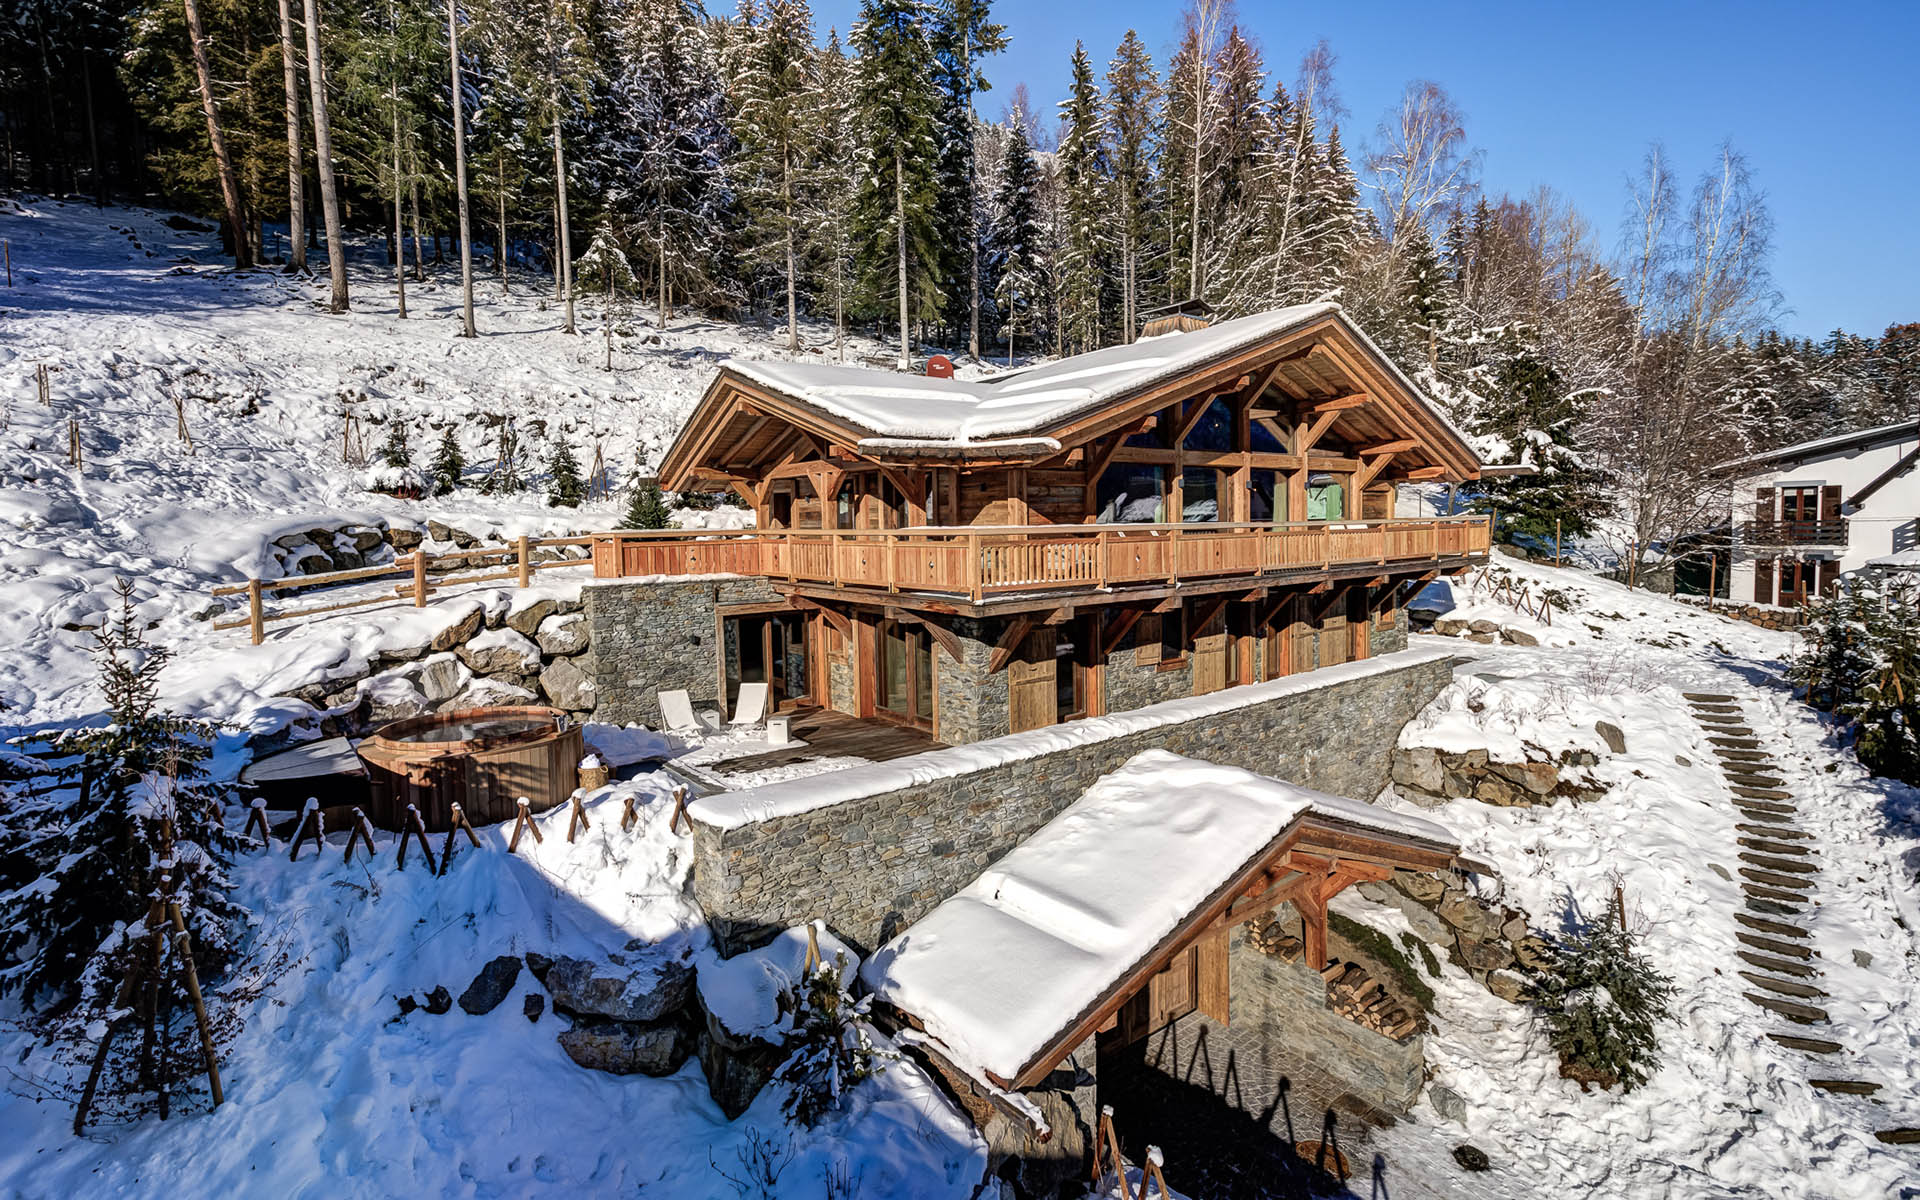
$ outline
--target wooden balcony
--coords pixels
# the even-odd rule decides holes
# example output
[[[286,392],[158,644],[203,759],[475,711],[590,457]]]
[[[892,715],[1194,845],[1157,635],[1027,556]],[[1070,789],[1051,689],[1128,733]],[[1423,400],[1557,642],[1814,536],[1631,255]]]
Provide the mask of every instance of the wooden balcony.
[[[1743,522],[1740,526],[1741,540],[1753,546],[1805,547],[1817,546],[1844,547],[1848,544],[1848,521],[1836,518],[1828,520],[1804,520],[1782,519]]]
[[[757,575],[817,587],[950,597],[974,604],[1014,594],[1127,589],[1246,577],[1310,577],[1354,569],[1484,560],[1491,547],[1487,520],[1477,517],[1271,524],[1083,525],[999,527],[921,527],[889,531],[754,530],[737,532],[617,531],[593,536],[594,575],[601,578],[714,574]]]

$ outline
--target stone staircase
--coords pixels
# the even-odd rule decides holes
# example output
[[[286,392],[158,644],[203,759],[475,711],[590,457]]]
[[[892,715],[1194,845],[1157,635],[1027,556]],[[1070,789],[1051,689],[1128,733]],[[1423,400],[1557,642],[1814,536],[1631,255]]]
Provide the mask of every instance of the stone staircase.
[[[1766,1035],[1783,1047],[1807,1054],[1815,1063],[1833,1063],[1831,1069],[1817,1066],[1809,1085],[1830,1093],[1872,1098],[1882,1088],[1879,1083],[1855,1078],[1840,1064],[1846,1047],[1828,1035],[1827,994],[1821,985],[1820,951],[1807,927],[1821,868],[1808,833],[1799,828],[1793,794],[1784,789],[1784,775],[1747,724],[1739,702],[1729,694],[1685,693],[1695,717],[1708,734],[1742,819],[1736,826],[1744,907],[1735,917],[1746,999],[1786,1025]],[[1920,1128],[1877,1129],[1876,1138],[1889,1144],[1920,1144]]]

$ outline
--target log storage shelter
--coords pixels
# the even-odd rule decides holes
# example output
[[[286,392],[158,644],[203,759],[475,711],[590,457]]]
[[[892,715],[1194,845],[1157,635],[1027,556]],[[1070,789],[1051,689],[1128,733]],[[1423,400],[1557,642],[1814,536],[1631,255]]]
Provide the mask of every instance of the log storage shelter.
[[[368,766],[371,820],[382,829],[399,830],[409,805],[417,807],[429,831],[440,832],[451,828],[451,805],[459,804],[473,826],[509,821],[516,815],[519,798],[525,797],[536,814],[565,802],[576,788],[578,766],[583,754],[583,732],[562,709],[528,706],[463,709],[410,718],[386,725],[361,743],[357,751]]]

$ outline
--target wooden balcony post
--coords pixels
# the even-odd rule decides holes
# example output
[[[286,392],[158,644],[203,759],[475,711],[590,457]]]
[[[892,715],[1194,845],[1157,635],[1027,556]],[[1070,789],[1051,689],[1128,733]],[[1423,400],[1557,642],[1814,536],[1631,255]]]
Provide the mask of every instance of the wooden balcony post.
[[[886,577],[888,592],[893,593],[898,593],[896,563],[898,540],[897,534],[889,533],[885,535],[884,550],[886,558]]]
[[[248,581],[247,590],[249,609],[249,626],[252,644],[261,645],[264,639],[264,617],[262,603],[262,585],[259,579],[253,578]]]
[[[1169,565],[1168,584],[1177,585],[1180,574],[1180,559],[1182,526],[1176,523],[1169,536]]]
[[[1104,528],[1096,532],[1095,544],[1096,564],[1096,583],[1100,589],[1104,590],[1108,587],[1107,564],[1108,533]]]
[[[416,547],[413,553],[412,569],[414,597],[414,607],[419,608],[425,606],[427,593],[427,568],[428,556],[422,547]]]
[[[517,553],[518,586],[523,589],[530,586],[531,580],[530,537],[524,534],[517,539],[516,549]]]
[[[978,532],[969,532],[968,537],[969,564],[967,575],[970,586],[970,598],[976,605],[982,599],[982,571],[980,555],[980,541]]]

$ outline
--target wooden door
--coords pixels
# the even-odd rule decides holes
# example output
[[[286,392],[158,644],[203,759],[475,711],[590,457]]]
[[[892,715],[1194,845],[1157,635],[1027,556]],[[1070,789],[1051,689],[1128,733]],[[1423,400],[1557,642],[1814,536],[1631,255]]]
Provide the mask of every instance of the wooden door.
[[[1313,670],[1318,664],[1316,659],[1317,635],[1309,619],[1308,606],[1309,602],[1306,597],[1296,595],[1282,610],[1286,615],[1288,634],[1292,641],[1288,667],[1289,674]]]
[[[1350,634],[1346,603],[1343,597],[1334,603],[1322,618],[1319,630],[1318,665],[1322,667],[1344,663],[1350,660]]]
[[[1225,615],[1225,607],[1221,606],[1194,638],[1192,653],[1193,679],[1193,695],[1202,695],[1225,689],[1228,685],[1230,662],[1230,644]]]
[[[1052,628],[1042,628],[1029,633],[1015,658],[1008,666],[1010,731],[1015,732],[1046,727],[1057,723],[1059,699],[1057,685],[1056,634]]]
[[[923,629],[900,622],[884,621],[877,627],[875,643],[872,715],[903,722],[919,728],[931,728],[933,717],[933,664],[930,640]]]

